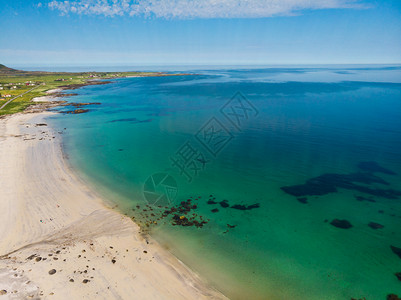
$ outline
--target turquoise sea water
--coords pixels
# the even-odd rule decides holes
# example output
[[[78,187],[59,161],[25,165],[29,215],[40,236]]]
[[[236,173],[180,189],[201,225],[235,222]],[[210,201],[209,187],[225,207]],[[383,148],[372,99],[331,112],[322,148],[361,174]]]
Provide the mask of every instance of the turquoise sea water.
[[[388,293],[401,294],[401,282],[394,273],[401,272],[401,259],[390,246],[401,248],[401,66],[343,67],[223,69],[193,70],[191,76],[116,79],[109,85],[89,86],[73,91],[80,95],[66,99],[72,102],[98,102],[102,104],[89,106],[90,112],[78,115],[60,114],[49,120],[63,135],[65,149],[73,166],[91,181],[99,191],[110,197],[122,211],[132,216],[160,242],[187,264],[232,299],[385,299]],[[334,219],[346,220],[353,226],[345,230],[331,224]],[[185,225],[187,221],[207,222],[201,227]],[[172,207],[178,208],[182,212],[171,212]]]

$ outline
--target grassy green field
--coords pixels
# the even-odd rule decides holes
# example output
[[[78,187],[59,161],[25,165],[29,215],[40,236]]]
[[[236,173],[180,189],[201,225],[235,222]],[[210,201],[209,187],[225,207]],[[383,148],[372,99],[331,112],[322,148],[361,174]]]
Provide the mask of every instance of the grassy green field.
[[[30,90],[34,87],[36,88],[24,95],[15,99],[0,110],[0,115],[12,114],[25,110],[29,105],[33,104],[32,100],[33,98],[46,95],[46,91],[68,85],[85,84],[90,80],[99,79],[106,79],[133,76],[163,76],[164,74],[153,72],[99,72],[73,73],[62,73],[40,72],[33,72],[21,71],[8,68],[3,65],[0,65],[0,86],[4,88],[0,92],[0,107],[6,102],[12,98]],[[25,83],[30,81],[35,83],[35,86],[27,86]],[[12,95],[8,99],[3,96],[7,94]],[[11,86],[16,86],[16,89],[10,89]],[[62,78],[65,81],[57,81]]]

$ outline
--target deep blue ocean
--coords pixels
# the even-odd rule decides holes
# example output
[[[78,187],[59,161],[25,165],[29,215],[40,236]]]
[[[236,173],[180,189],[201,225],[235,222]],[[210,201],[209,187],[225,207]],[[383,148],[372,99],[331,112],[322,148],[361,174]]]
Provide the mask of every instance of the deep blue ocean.
[[[109,84],[84,87],[73,91],[79,95],[65,99],[71,102],[101,103],[87,106],[89,112],[81,114],[57,114],[48,121],[62,133],[65,151],[73,168],[99,192],[116,204],[116,208],[130,216],[165,247],[208,281],[232,299],[385,299],[390,292],[401,296],[401,279],[395,274],[401,271],[401,66],[315,66],[311,67],[212,68],[185,70],[193,75],[177,76],[115,79]],[[73,109],[69,106],[56,109],[61,112]]]

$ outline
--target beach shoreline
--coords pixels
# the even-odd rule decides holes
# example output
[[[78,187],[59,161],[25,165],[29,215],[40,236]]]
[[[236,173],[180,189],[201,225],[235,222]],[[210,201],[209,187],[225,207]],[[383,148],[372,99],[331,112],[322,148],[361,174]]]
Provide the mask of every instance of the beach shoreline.
[[[61,132],[57,132],[47,125],[46,118],[55,113],[43,112],[21,113],[0,118],[0,209],[3,213],[0,223],[0,290],[11,298],[40,298],[67,299],[73,298],[128,299],[227,299],[188,268],[179,260],[156,242],[151,237],[142,235],[138,226],[132,220],[107,206],[110,201],[101,197],[76,175],[65,159],[62,149]]]

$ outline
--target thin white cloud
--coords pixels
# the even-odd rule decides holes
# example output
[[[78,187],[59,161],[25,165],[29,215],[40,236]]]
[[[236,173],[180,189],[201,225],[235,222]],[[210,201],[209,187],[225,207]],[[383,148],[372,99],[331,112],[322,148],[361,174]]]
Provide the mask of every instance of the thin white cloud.
[[[48,5],[50,9],[59,11],[63,15],[71,13],[85,15],[120,16],[126,15],[133,16],[143,16],[170,19],[175,18],[182,19],[205,18],[254,18],[296,14],[303,10],[333,9],[346,8],[364,8],[359,0],[77,0],[75,1],[51,1]]]

